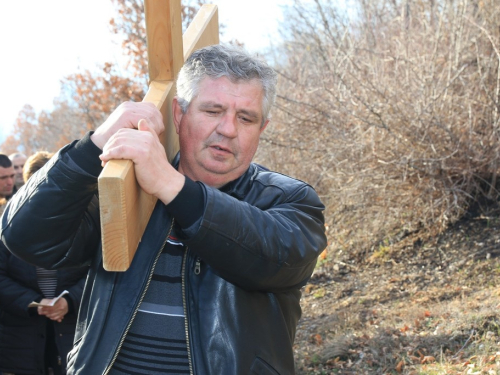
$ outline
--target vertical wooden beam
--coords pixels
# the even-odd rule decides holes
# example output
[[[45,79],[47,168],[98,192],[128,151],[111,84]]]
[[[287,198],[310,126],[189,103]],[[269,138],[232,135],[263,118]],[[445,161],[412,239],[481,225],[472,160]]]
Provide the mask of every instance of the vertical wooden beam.
[[[171,105],[175,92],[174,81],[186,57],[195,49],[208,45],[219,43],[217,8],[215,5],[204,5],[200,10],[182,38],[180,0],[145,0],[145,6],[150,82],[148,91],[143,101],[154,103],[161,112],[165,123],[165,132],[161,135],[161,140],[166,149],[168,160],[172,161],[179,148],[178,138],[172,120]],[[157,200],[143,191],[136,181],[133,163],[128,160],[113,160],[107,163],[98,179],[104,268],[109,271],[125,271],[129,267]]]
[[[181,7],[180,0],[145,0],[145,16],[147,40],[149,82],[156,81],[173,81],[181,68],[184,61],[183,56],[182,33]]]

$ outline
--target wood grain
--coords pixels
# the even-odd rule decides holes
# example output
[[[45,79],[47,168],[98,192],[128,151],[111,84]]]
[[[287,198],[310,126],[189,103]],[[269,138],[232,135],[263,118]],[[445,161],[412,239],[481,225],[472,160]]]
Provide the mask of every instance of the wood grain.
[[[175,94],[175,79],[184,61],[194,50],[205,46],[219,43],[219,36],[217,6],[204,4],[182,37],[180,0],[145,0],[145,10],[148,45],[148,64],[150,79],[149,89],[143,101],[152,102],[161,111],[165,124],[165,130],[160,139],[166,150],[170,163],[179,149],[178,137],[172,119],[171,104]],[[104,268],[109,271],[125,271],[129,268],[158,198],[145,193],[136,181],[133,163],[128,160],[111,160],[107,164],[98,178],[100,206],[103,259]]]

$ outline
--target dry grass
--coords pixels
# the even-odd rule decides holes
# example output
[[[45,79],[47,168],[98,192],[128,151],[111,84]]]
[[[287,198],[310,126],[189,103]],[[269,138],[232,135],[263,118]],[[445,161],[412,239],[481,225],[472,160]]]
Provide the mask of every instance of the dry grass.
[[[325,333],[312,336],[310,342],[314,345],[313,354],[301,352],[297,353],[297,361],[300,369],[299,374],[384,374],[392,373],[415,374],[465,374],[469,373],[486,374],[496,374],[500,372],[500,332],[498,311],[500,300],[498,290],[486,290],[468,295],[449,302],[441,302],[419,305],[411,301],[401,302],[389,307],[379,307],[354,317],[338,317],[343,323],[337,322],[326,328]],[[352,307],[352,312],[359,310]]]
[[[497,281],[500,276],[500,221],[498,216],[483,217],[479,216],[463,220],[436,237],[411,237],[389,246],[384,257],[367,259],[354,254],[331,254],[319,264],[311,282],[305,288],[302,303],[304,314],[297,333],[295,350],[298,375],[345,374],[500,374],[500,290]]]

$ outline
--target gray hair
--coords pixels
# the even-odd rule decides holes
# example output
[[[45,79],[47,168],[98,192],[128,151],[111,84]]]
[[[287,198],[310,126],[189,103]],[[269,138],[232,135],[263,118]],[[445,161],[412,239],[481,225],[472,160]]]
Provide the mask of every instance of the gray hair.
[[[27,158],[26,155],[25,155],[22,153],[16,152],[18,153],[13,153],[9,155],[9,159],[12,161],[17,158],[22,157],[25,159]]]
[[[276,95],[277,74],[267,63],[251,55],[243,49],[235,46],[214,45],[202,48],[192,53],[183,66],[177,78],[176,84],[178,101],[183,113],[186,113],[190,103],[194,97],[198,94],[200,83],[206,76],[214,79],[225,77],[229,78],[232,82],[249,81],[256,79],[262,84],[263,92],[262,112],[263,116],[263,123],[270,118],[270,110],[274,103]]]

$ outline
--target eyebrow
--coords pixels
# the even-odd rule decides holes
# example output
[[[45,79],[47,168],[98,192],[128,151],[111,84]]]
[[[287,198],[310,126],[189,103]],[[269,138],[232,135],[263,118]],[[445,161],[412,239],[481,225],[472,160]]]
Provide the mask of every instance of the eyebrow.
[[[10,175],[0,176],[0,180],[2,180],[11,177],[9,178],[14,178],[15,174]]]
[[[202,110],[213,109],[224,109],[226,108],[222,105],[218,103],[214,102],[205,102],[199,104],[198,108]],[[242,114],[248,117],[250,117],[258,121],[260,118],[258,113],[257,112],[244,109],[237,110],[237,114]]]
[[[206,109],[217,108],[224,109],[224,106],[215,102],[202,102],[204,103],[200,103],[198,107],[200,109]]]

